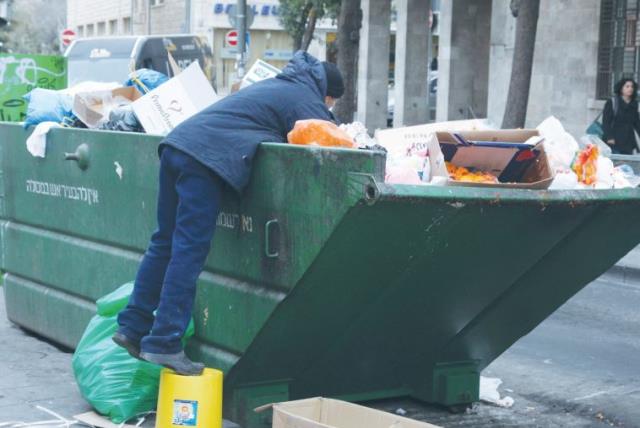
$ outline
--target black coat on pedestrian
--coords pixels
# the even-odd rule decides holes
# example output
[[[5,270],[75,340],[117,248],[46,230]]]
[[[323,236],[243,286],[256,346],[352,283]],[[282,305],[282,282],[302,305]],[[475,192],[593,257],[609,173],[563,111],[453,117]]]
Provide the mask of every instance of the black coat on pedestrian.
[[[606,102],[603,113],[603,129],[604,133],[603,138],[605,142],[612,140],[615,142],[612,148],[615,152],[623,154],[632,154],[637,145],[634,130],[640,134],[640,116],[638,110],[638,102],[634,99],[628,103],[624,101],[622,97],[617,96],[617,110],[614,115],[614,106],[613,99],[610,99]]]
[[[171,132],[161,144],[160,151],[164,145],[169,145],[190,155],[213,171],[239,193],[247,186],[250,176],[252,162],[259,144],[263,142],[287,143],[287,135],[297,120],[308,119],[335,120],[324,102],[327,91],[327,79],[322,63],[308,53],[299,51],[295,55],[280,75],[254,84],[220,100],[182,123]]]

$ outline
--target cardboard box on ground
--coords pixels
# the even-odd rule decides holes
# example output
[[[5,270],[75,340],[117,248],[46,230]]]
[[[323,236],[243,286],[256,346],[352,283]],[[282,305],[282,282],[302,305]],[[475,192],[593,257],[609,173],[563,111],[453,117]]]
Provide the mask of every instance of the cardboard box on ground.
[[[415,420],[389,413],[338,400],[320,397],[280,403],[269,406],[273,408],[273,421],[272,428],[399,428],[439,428],[435,425]]]
[[[482,120],[472,120],[435,124],[431,124],[377,131],[375,136],[379,144],[386,148],[390,158],[416,155],[428,157],[428,178],[423,180],[434,184],[506,188],[547,189],[555,177],[554,172],[550,165],[540,136],[537,130],[491,130]],[[500,183],[474,183],[454,181],[450,178],[445,162],[449,162],[459,167],[470,168],[491,173],[500,179]]]

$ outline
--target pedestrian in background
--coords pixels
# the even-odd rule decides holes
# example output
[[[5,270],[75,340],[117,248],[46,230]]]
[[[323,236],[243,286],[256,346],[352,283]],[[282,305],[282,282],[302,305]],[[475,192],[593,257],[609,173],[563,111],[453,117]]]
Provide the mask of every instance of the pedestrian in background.
[[[617,82],[614,88],[615,95],[606,102],[603,113],[603,140],[612,148],[612,152],[616,154],[632,154],[637,147],[635,131],[640,134],[640,115],[638,111],[637,93],[638,85],[632,78],[624,78]]]

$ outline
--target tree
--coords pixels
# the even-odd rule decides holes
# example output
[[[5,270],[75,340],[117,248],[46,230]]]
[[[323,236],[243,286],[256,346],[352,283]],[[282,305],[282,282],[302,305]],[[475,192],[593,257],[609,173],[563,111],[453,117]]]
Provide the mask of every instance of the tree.
[[[334,113],[339,120],[346,123],[352,122],[357,106],[357,101],[356,96],[358,56],[359,46],[360,30],[362,23],[362,12],[360,6],[360,0],[342,0],[338,22],[338,35],[337,39],[338,49],[338,67],[343,75],[345,86],[345,90],[344,94],[337,103],[334,109]]]
[[[280,3],[279,13],[280,21],[286,31],[290,34],[293,39],[293,50],[308,50],[310,44],[313,39],[317,20],[327,17],[334,19],[336,18],[340,0],[281,0]]]
[[[511,75],[505,111],[502,124],[502,128],[521,128],[525,126],[531,79],[536,35],[540,4],[540,0],[512,0],[510,5],[513,15],[517,16],[515,41]]]
[[[59,54],[59,33],[63,26],[66,14],[66,0],[35,0],[25,1],[13,1],[12,24],[3,28],[0,34],[3,44],[0,50],[16,53],[43,54]]]

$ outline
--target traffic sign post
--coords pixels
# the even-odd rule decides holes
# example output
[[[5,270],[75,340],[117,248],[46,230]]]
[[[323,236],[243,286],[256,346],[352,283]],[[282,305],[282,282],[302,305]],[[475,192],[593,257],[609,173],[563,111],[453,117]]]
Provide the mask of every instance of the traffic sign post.
[[[241,80],[244,76],[245,72],[246,56],[245,58],[246,44],[247,19],[248,9],[246,0],[237,0],[237,9],[236,16],[238,35],[239,55],[238,53],[237,68],[238,76]]]
[[[232,27],[237,28],[238,26],[238,22],[237,13],[239,9],[236,4],[232,4],[229,8],[228,14],[228,18],[229,22]],[[246,20],[246,27],[247,29],[251,27],[254,21],[255,15],[253,8],[248,6],[245,7],[246,13],[245,12]]]

